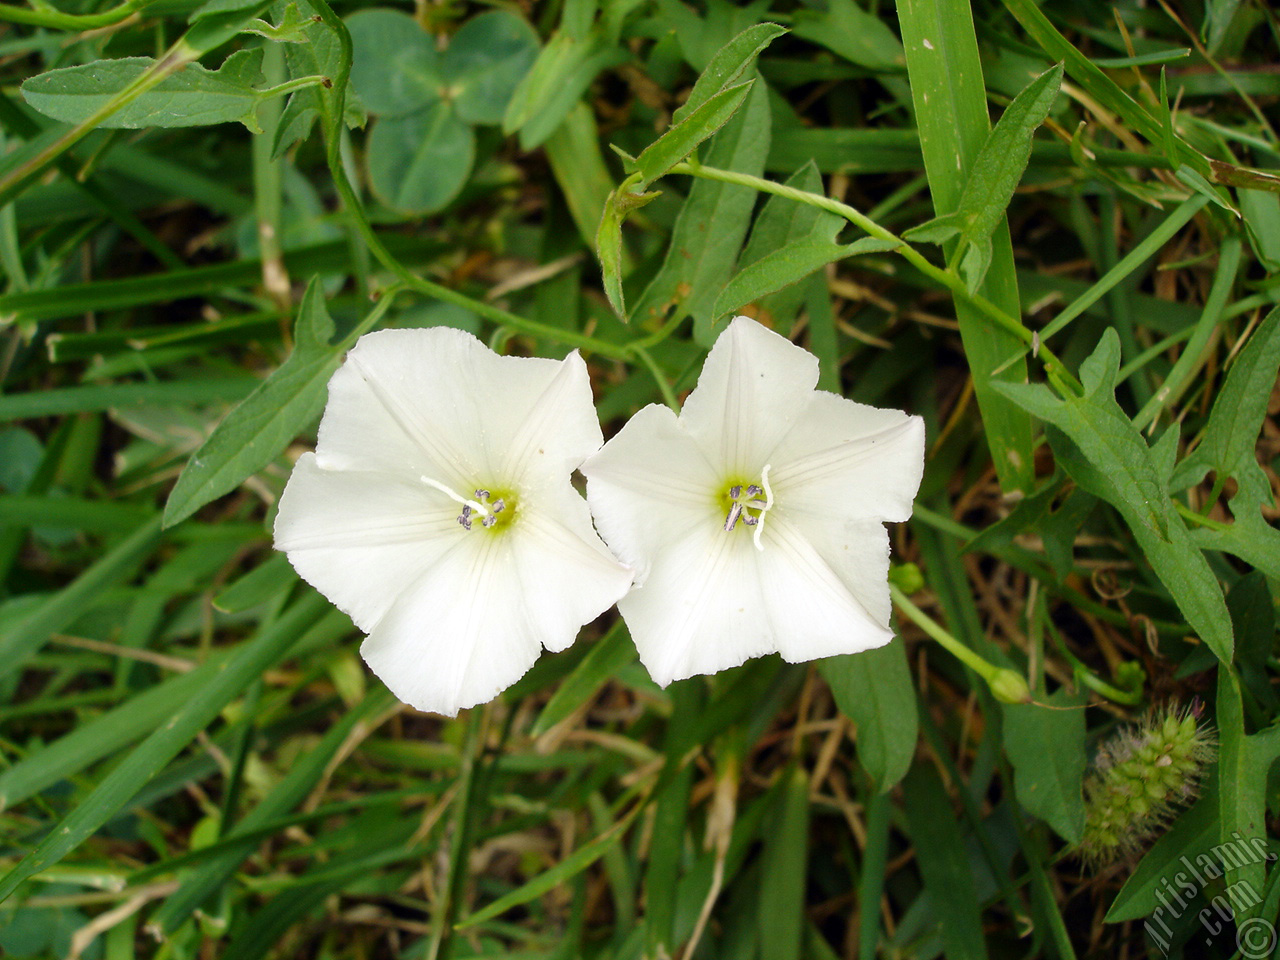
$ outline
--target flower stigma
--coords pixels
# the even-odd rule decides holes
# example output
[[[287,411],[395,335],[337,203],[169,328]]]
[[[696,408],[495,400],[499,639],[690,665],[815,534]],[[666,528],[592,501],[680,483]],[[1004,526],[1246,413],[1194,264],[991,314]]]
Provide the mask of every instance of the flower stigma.
[[[419,476],[420,481],[441,492],[463,507],[456,521],[467,531],[472,530],[474,522],[478,518],[483,529],[494,530],[508,526],[514,517],[515,511],[514,497],[509,493],[500,492],[496,497],[488,488],[478,488],[473,491],[473,499],[463,497],[444,484],[425,476]]]
[[[759,484],[753,483],[747,484],[735,481],[725,490],[720,499],[722,506],[727,509],[724,530],[731,533],[740,520],[745,526],[754,528],[753,541],[757,550],[764,550],[761,540],[766,512],[772,507],[774,502],[772,490],[767,478],[772,465],[767,464],[762,469]]]

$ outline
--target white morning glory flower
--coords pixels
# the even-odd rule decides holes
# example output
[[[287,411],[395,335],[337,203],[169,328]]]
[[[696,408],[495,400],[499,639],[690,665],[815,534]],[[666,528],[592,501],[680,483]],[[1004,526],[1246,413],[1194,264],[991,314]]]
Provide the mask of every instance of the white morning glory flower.
[[[299,458],[280,502],[274,537],[297,571],[368,634],[360,650],[371,668],[400,699],[420,709],[448,715],[492,698],[528,671],[543,647],[556,652],[570,646],[580,628],[623,596],[632,579],[594,533],[587,504],[569,482],[572,471],[603,443],[585,365],[576,352],[563,360],[499,356],[467,333],[447,328],[384,330],[361,338],[332,379],[315,451]]]
[[[814,389],[819,372],[816,357],[747,317],[739,317],[719,336],[679,417],[660,404],[646,407],[580,469],[588,477],[588,499],[599,531],[616,554],[636,570],[636,587],[618,604],[645,665],[658,684],[737,666],[748,658],[776,651],[790,663],[861,651],[889,642],[888,537],[883,522],[907,520],[923,471],[924,421],[899,411],[877,409]]]

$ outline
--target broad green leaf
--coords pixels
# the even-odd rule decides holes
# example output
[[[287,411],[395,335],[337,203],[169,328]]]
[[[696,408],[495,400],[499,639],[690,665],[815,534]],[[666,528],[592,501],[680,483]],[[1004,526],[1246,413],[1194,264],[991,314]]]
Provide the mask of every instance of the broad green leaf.
[[[981,284],[990,265],[992,253],[991,237],[1004,219],[1006,210],[1029,160],[1034,132],[1044,121],[1058,93],[1062,76],[1062,65],[1056,65],[1030,83],[1009,105],[987,138],[971,167],[960,202],[958,212],[964,221],[960,242],[968,248],[960,260],[970,290],[975,291]]]
[[[1234,522],[1225,530],[1203,527],[1193,532],[1194,541],[1202,547],[1233,553],[1274,577],[1280,578],[1280,534],[1262,514],[1263,508],[1275,504],[1270,484],[1254,453],[1266,413],[1268,400],[1280,366],[1280,307],[1266,316],[1228,371],[1227,378],[1212,407],[1202,443],[1178,467],[1171,482],[1173,489],[1182,489],[1201,480],[1208,469],[1237,480],[1237,489],[1229,502]]]
[[[796,35],[825,47],[852,63],[876,72],[900,73],[906,64],[901,42],[881,17],[868,13],[854,0],[828,0],[825,11],[819,12],[801,9],[796,15],[794,29]]]
[[[800,960],[805,916],[809,828],[809,782],[804,770],[798,766],[783,774],[784,782],[775,819],[765,833],[760,888],[760,908],[757,913],[757,928],[760,956],[776,960]]]
[[[305,18],[302,30],[305,42],[285,45],[285,56],[290,79],[319,75],[332,78],[340,76],[342,69],[341,45],[334,31],[320,20],[312,0],[289,0],[291,5],[297,5]],[[274,135],[272,159],[277,159],[296,143],[307,138],[325,106],[333,110],[341,92],[337,89],[311,86],[295,91],[286,102]],[[363,127],[367,121],[365,109],[358,97],[342,96],[345,123],[349,127]]]
[[[605,293],[611,306],[620,318],[626,319],[625,299],[622,284],[623,241],[621,231],[624,214],[620,211],[616,196],[611,194],[605,206],[596,237],[596,245],[602,273],[602,281]]]
[[[1270,768],[1280,756],[1280,722],[1252,735],[1246,734],[1240,685],[1232,665],[1219,664],[1217,691],[1217,723],[1219,738],[1219,805],[1218,844],[1232,844],[1236,838],[1266,838],[1267,794]],[[1236,858],[1240,862],[1224,863],[1224,881],[1229,886],[1238,882],[1259,893],[1265,889],[1266,861],[1258,858]],[[1256,913],[1257,904],[1246,905],[1240,909],[1240,921]]]
[[[747,187],[700,179],[694,183],[677,219],[663,266],[646,288],[630,315],[646,322],[673,312],[695,317],[695,338],[706,347],[714,340],[712,309],[716,297],[731,275],[735,261],[746,234],[756,194]],[[770,136],[768,99],[763,85],[757,83],[739,113],[711,141],[705,154],[708,165],[755,175],[761,174]]]
[[[918,137],[936,217],[943,217],[960,209],[964,187],[990,132],[985,86],[969,0],[896,0],[907,64]],[[1027,373],[1021,340],[997,326],[962,299],[955,299],[955,312],[994,466],[1003,490],[1028,492],[1035,486],[1031,419],[995,388],[995,383],[1027,383]],[[992,261],[979,292],[1011,317],[1022,316],[1008,225],[1000,222],[992,237]],[[949,263],[958,250],[956,240],[943,247]]]
[[[819,670],[829,686],[840,710],[855,723],[858,760],[871,777],[879,794],[888,791],[905,776],[915,752],[918,727],[916,696],[906,658],[905,645],[899,638],[886,645],[859,653],[820,660]]]
[[[1196,546],[1171,501],[1167,475],[1158,466],[1150,448],[1115,401],[1114,392],[1120,357],[1118,335],[1108,328],[1093,355],[1080,367],[1085,396],[1062,401],[1043,385],[998,384],[999,391],[1061,432],[1050,431],[1049,438],[1062,467],[1087,491],[1110,502],[1121,513],[1154,570],[1193,629],[1225,664],[1231,660],[1233,643],[1229,617],[1220,586],[1202,553]]]
[[[1253,250],[1271,274],[1280,271],[1280,196],[1273,192],[1242,188],[1237,190],[1238,202]]]
[[[698,145],[722,128],[735,114],[749,93],[754,81],[750,80],[726,89],[712,96],[698,108],[688,114],[642,152],[636,159],[636,168],[642,177],[635,188],[641,192],[653,181],[664,175],[671,167],[687,158]]]
[[[501,124],[515,89],[530,69],[539,51],[537,34],[523,18],[505,10],[493,10],[470,19],[452,38],[441,60],[440,67],[459,117],[468,124]]]
[[[1078,843],[1083,835],[1085,815],[1082,787],[1086,765],[1084,696],[1060,690],[1040,704],[1002,704],[1004,746],[1014,768],[1014,789],[1019,804],[1030,813],[1046,821],[1069,843]]]
[[[153,776],[173,758],[264,670],[279,660],[298,639],[304,628],[314,622],[327,608],[326,600],[309,592],[283,615],[241,646],[206,684],[179,706],[176,711],[106,777],[74,810],[0,881],[0,899],[6,898],[24,881],[61,860],[121,810]]]
[[[241,122],[256,132],[255,110],[262,97],[253,85],[261,82],[261,50],[234,52],[217,71],[211,71],[196,63],[189,64],[102,121],[102,127],[137,129],[153,127],[179,127]],[[21,88],[27,102],[41,113],[63,122],[78,123],[89,118],[150,70],[157,62],[147,57],[131,57],[57,69],[32,77]]]
[[[1156,894],[1163,893],[1163,884],[1172,883],[1177,887],[1184,879],[1190,879],[1203,889],[1205,877],[1219,877],[1221,868],[1208,851],[1218,843],[1218,777],[1214,777],[1199,800],[1189,809],[1182,813],[1165,834],[1160,837],[1146,853],[1112,903],[1104,919],[1108,923],[1117,923],[1148,916],[1159,904]],[[1190,876],[1178,877],[1179,871]]]
[[[746,29],[718,51],[698,78],[686,102],[672,114],[672,125],[677,125],[710,100],[730,87],[741,77],[752,69],[759,55],[773,40],[787,32],[786,28],[773,23],[760,23]]]
[[[554,175],[581,236],[589,246],[596,247],[598,232],[613,189],[613,179],[602,157],[595,118],[591,109],[584,103],[577,103],[545,143],[545,151]]]
[[[902,794],[912,843],[934,914],[938,919],[944,954],[948,960],[985,960],[987,955],[977,893],[962,830],[940,778],[932,764],[923,762],[914,766],[904,782]]]
[[[291,357],[224,419],[188,462],[169,496],[164,515],[166,527],[182,521],[204,505],[236,488],[243,480],[272,461],[290,441],[319,415],[325,403],[324,387],[339,365],[344,350],[386,310],[387,302],[375,309],[340,344],[329,344],[335,328],[324,304],[323,290],[317,278],[312,280],[300,305],[295,330],[295,346]]]
[[[740,271],[745,269],[775,251],[798,239],[806,237],[833,240],[846,221],[838,215],[786,197],[774,195],[769,197],[755,222],[739,262]],[[760,317],[784,335],[788,334],[802,304],[806,302],[810,285],[803,284],[762,297],[759,304]],[[823,182],[815,164],[810,160],[787,179],[786,186],[824,196]],[[834,339],[830,345],[832,355],[824,357],[820,351],[821,342],[814,342],[811,335],[811,347],[829,367],[824,373],[835,370]],[[811,309],[811,331],[816,332]],[[827,297],[824,280],[822,296]]]
[[[353,44],[351,83],[364,106],[371,112],[384,117],[395,117],[432,107],[439,102],[445,83],[440,54],[434,41],[409,14],[392,9],[376,8],[359,11],[346,20]]]
[[[403,116],[379,118],[366,142],[366,158],[371,189],[381,202],[405,215],[416,216],[437,211],[448,205],[465,185],[475,159],[475,134],[471,127],[461,121],[450,103],[440,101],[427,109]]]
[[[891,250],[901,245],[898,241],[887,241],[872,237],[865,237],[849,244],[840,244],[815,236],[796,240],[756,261],[738,273],[722,290],[712,309],[712,317],[720,318],[787,286],[796,283],[827,264],[856,255]]]
[[[275,598],[298,582],[298,578],[284,553],[275,553],[248,573],[229,585],[213,598],[213,606],[219,611],[233,613],[244,611]]]
[[[513,93],[502,121],[504,132],[508,134],[519,131],[521,148],[530,151],[545,141],[574,107],[599,73],[627,60],[630,55],[626,49],[607,41],[596,31],[583,40],[562,32],[553,35]]]

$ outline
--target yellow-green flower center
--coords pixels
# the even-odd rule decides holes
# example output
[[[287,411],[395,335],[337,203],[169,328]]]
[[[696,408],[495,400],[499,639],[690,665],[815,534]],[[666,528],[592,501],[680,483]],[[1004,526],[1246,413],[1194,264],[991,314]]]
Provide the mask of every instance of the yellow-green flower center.
[[[753,538],[757,549],[763,549],[761,538],[766,514],[773,507],[773,493],[768,481],[770,465],[765,465],[757,482],[753,482],[741,477],[728,478],[718,495],[717,502],[725,517],[724,530],[731,533],[740,524],[745,527],[754,528]]]

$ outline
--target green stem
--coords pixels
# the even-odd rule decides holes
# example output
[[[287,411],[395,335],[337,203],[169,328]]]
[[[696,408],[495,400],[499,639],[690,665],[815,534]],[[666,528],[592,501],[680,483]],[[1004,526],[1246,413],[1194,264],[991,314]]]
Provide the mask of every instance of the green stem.
[[[643,346],[634,343],[629,346],[632,352],[650,371],[659,389],[664,401],[675,413],[679,414],[681,409],[679,401],[665,375],[651,355]]]
[[[27,182],[40,174],[42,170],[120,110],[199,57],[200,52],[180,39],[164,55],[133,81],[87,118],[74,126],[64,134],[0,177],[0,204],[7,202],[14,197]]]
[[[610,343],[593,337],[524,318],[415,275],[391,255],[374,232],[361,201],[347,177],[340,155],[340,136],[346,87],[351,65],[352,43],[347,27],[324,0],[316,0],[316,10],[338,39],[340,68],[328,95],[322,95],[322,122],[328,167],[335,186],[357,232],[377,260],[409,287],[435,299],[463,307],[492,322],[508,326],[522,333],[622,360],[631,359],[634,355],[631,346]]]
[[[279,97],[303,88],[314,86],[330,86],[332,82],[327,76],[319,75],[314,75],[294,79],[266,88],[257,91],[258,95],[263,99]],[[274,47],[280,44],[273,44]]]
[[[1179,514],[1195,525],[1221,532],[1230,532],[1232,524],[1212,520],[1192,510],[1180,501],[1174,500],[1174,504]],[[1216,496],[1209,501],[1210,506],[1217,500]],[[1220,494],[1221,490],[1216,491]]]
[[[0,3],[0,21],[65,30],[91,30],[115,25],[126,19],[151,0],[128,0],[128,2],[97,14],[74,15],[51,10],[34,10]]]
[[[902,612],[926,633],[987,682],[997,700],[1010,703],[1023,703],[1032,701],[1026,680],[1014,671],[994,665],[983,658],[952,635],[939,624],[913,604],[899,587],[890,582],[889,587],[894,602]]]
[[[745,186],[763,192],[791,199],[841,216],[870,236],[896,244],[894,251],[924,274],[948,289],[952,294],[1022,341],[1042,363],[1047,375],[1055,382],[1069,385],[1074,392],[1081,389],[1079,382],[1029,328],[982,296],[970,293],[964,282],[955,272],[936,266],[907,242],[855,208],[839,201],[755,176],[706,166],[694,160],[687,160],[672,167],[669,173],[678,173]]]

